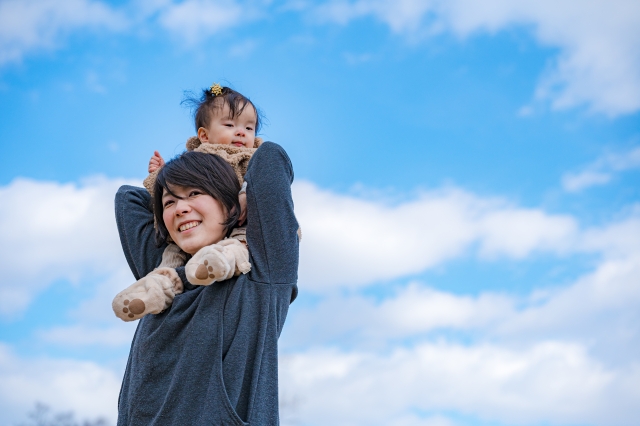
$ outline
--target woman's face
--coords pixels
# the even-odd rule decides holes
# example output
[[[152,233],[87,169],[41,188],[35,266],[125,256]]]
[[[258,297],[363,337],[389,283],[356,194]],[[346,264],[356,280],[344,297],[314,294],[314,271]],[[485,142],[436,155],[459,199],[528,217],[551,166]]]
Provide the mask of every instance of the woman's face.
[[[169,185],[175,196],[164,190],[162,199],[163,211],[163,221],[173,241],[186,253],[194,254],[203,247],[219,242],[225,237],[225,228],[223,224],[228,217],[221,203],[198,188]]]

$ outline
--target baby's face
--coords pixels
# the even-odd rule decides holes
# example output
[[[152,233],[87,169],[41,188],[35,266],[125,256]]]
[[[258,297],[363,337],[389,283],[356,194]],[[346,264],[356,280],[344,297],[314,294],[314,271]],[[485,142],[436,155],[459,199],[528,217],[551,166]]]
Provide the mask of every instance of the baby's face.
[[[230,111],[228,105],[224,104],[223,108],[214,108],[211,119],[207,128],[202,127],[198,129],[198,136],[202,143],[206,143],[232,145],[239,147],[253,148],[255,136],[255,132],[257,117],[256,111],[251,104],[247,104],[241,114],[236,114],[234,118],[230,118]]]

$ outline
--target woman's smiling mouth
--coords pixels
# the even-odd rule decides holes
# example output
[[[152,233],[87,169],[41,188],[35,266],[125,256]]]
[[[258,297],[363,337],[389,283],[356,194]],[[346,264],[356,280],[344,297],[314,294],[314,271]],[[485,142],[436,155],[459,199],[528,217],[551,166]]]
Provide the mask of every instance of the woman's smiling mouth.
[[[178,230],[180,231],[178,232],[183,232],[187,230],[197,226],[200,225],[201,221],[190,221],[180,226]]]

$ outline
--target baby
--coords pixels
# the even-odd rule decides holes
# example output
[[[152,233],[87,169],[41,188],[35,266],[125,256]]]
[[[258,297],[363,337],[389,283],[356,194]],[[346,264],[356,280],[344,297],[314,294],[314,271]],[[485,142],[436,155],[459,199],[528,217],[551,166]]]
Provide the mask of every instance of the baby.
[[[263,141],[255,136],[260,127],[260,115],[251,101],[240,93],[216,83],[204,91],[200,100],[190,99],[186,100],[195,106],[195,124],[198,136],[190,138],[186,143],[187,150],[219,155],[232,166],[242,186],[239,196],[241,211],[238,223],[242,225],[246,218],[246,185],[244,178],[250,158]],[[163,254],[161,264],[152,272],[118,294],[113,300],[112,307],[116,315],[124,321],[132,321],[140,318],[149,313],[159,313],[168,308],[176,295],[182,292],[182,282],[174,269],[185,264],[188,255],[170,241]],[[207,285],[249,272],[250,268],[245,228],[237,227],[232,229],[227,238],[216,244],[202,248],[185,265],[185,274],[190,283],[198,285]],[[158,173],[164,164],[164,160],[156,150],[148,165],[149,176],[144,180],[144,185],[152,197],[163,195],[152,193]],[[180,232],[199,225],[195,222],[181,225]]]

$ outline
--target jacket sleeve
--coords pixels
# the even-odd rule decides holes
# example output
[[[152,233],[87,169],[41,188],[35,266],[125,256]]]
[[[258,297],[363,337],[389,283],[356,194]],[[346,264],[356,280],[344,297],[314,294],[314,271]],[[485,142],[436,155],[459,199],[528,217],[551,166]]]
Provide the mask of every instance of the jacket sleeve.
[[[282,147],[272,142],[266,142],[257,149],[249,163],[245,179],[247,183],[247,239],[252,267],[249,278],[253,281],[272,284],[292,284],[297,282],[299,247],[297,231],[298,223],[295,216],[291,190],[291,185],[294,175],[290,159]]]

